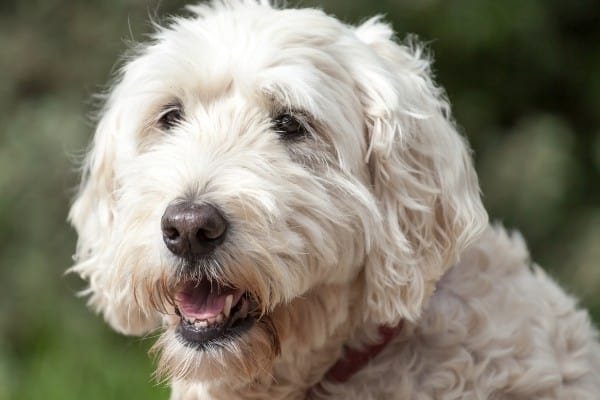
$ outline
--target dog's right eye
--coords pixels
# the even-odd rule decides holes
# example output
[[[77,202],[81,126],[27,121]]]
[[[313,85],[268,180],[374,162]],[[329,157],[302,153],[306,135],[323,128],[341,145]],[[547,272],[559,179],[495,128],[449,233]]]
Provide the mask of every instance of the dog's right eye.
[[[183,120],[183,112],[181,106],[177,104],[170,104],[164,108],[162,113],[159,118],[158,123],[162,129],[169,130]]]

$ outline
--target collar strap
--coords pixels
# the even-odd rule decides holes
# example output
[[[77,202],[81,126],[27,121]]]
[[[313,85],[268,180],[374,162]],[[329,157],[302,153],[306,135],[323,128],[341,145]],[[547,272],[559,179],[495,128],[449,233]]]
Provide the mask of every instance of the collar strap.
[[[345,346],[343,356],[328,370],[323,379],[309,390],[309,393],[317,391],[323,392],[322,383],[326,381],[333,383],[343,383],[347,381],[356,373],[364,367],[381,352],[392,339],[396,337],[401,330],[403,325],[402,319],[398,324],[392,327],[388,326],[380,326],[379,329],[380,340],[373,344],[360,349],[353,349]]]

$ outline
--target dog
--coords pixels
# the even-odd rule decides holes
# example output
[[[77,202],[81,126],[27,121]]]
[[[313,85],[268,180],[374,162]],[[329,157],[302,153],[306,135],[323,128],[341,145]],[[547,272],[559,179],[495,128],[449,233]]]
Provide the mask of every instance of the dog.
[[[68,217],[79,234],[73,270],[86,281],[89,304],[117,331],[131,336],[157,332],[157,377],[170,383],[173,399],[597,399],[600,395],[600,347],[589,316],[538,267],[532,264],[522,237],[488,222],[468,145],[456,130],[444,91],[433,82],[428,54],[416,41],[396,42],[391,27],[378,17],[352,27],[316,9],[284,9],[259,0],[228,0],[188,7],[192,15],[172,19],[129,57],[106,99],[84,167],[82,182]]]

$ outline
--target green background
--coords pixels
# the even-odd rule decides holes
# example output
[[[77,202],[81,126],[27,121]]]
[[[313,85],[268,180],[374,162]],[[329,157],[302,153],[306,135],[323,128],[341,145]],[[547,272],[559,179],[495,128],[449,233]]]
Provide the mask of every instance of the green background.
[[[94,110],[91,99],[108,82],[118,57],[131,41],[141,41],[150,30],[148,16],[161,17],[180,10],[184,2],[143,0],[22,0],[0,2],[0,399],[167,399],[169,390],[152,380],[152,359],[145,353],[153,339],[125,338],[114,333],[74,295],[83,285],[76,277],[62,275],[71,262],[76,235],[64,221],[77,179],[76,166],[94,130],[87,116]],[[354,24],[375,13],[384,13],[401,37],[413,31],[435,52],[437,80],[448,90],[460,128],[472,142],[486,204],[493,219],[524,232],[535,260],[542,265],[600,319],[600,195],[600,2],[593,0],[490,0],[352,1],[331,0],[319,3],[326,11]]]

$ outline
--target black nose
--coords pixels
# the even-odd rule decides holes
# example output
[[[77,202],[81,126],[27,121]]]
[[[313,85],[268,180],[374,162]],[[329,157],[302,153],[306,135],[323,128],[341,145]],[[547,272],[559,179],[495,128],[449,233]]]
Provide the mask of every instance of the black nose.
[[[223,242],[228,225],[227,221],[219,210],[210,204],[197,204],[186,202],[170,204],[166,209],[162,217],[161,224],[163,235],[163,239],[168,249],[174,254],[181,257],[198,256],[202,256],[207,254],[214,250],[217,246]]]

